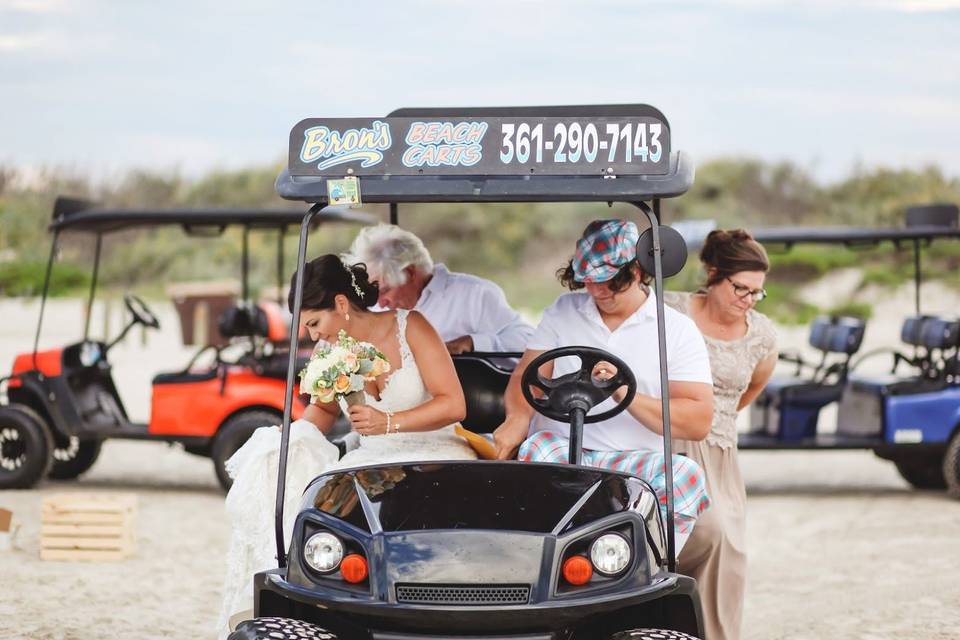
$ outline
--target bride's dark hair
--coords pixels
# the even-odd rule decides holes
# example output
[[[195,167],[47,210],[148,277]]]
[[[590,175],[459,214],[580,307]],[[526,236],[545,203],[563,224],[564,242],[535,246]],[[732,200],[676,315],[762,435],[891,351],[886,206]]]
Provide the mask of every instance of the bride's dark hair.
[[[370,283],[366,267],[363,263],[348,265],[343,262],[339,256],[327,253],[304,264],[302,309],[333,309],[335,305],[335,295],[344,294],[351,304],[358,309],[366,310],[377,302],[379,291],[377,285]],[[294,302],[296,272],[292,276],[287,305],[292,313]]]

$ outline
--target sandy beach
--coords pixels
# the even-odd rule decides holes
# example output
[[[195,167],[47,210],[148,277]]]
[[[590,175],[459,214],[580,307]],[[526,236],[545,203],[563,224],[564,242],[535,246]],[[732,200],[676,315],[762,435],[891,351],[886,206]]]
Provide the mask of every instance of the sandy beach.
[[[108,440],[96,465],[76,482],[44,482],[29,491],[0,491],[0,507],[11,509],[20,525],[11,551],[0,551],[0,638],[91,640],[97,638],[212,638],[220,600],[228,530],[221,493],[209,461],[164,444]],[[743,637],[752,640],[781,638],[802,639],[957,638],[960,622],[960,504],[939,493],[912,491],[891,465],[866,452],[743,452],[741,457],[749,495],[749,580]],[[130,491],[139,498],[136,556],[119,563],[71,563],[39,560],[39,516],[42,497],[65,491]],[[136,329],[111,355],[117,383],[132,418],[146,421],[149,411],[149,380],[156,372],[180,369],[194,350],[180,345],[179,328],[171,306],[154,302],[164,330],[144,336]],[[0,301],[0,367],[9,368],[15,353],[30,349],[38,306],[35,302]],[[41,346],[75,341],[82,331],[82,302],[58,299],[51,304]],[[904,310],[912,307],[912,292],[906,290],[879,304],[863,349],[896,340]],[[807,337],[805,328],[781,330],[783,346],[801,346]],[[926,296],[944,311],[957,308],[955,292]],[[119,331],[119,310],[115,305],[111,333]],[[92,327],[103,328],[103,315],[94,315]]]

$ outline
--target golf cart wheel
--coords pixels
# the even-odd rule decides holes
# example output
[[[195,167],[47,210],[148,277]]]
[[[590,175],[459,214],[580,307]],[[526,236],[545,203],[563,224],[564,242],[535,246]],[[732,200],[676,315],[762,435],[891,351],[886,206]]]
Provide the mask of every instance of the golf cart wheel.
[[[263,617],[244,621],[237,625],[236,630],[228,636],[228,640],[337,640],[336,635],[318,626],[305,622],[293,619],[278,617]]]
[[[211,454],[217,477],[224,490],[228,490],[232,484],[232,480],[226,472],[225,463],[249,438],[257,428],[279,424],[282,418],[276,413],[263,410],[248,410],[234,415],[222,424],[214,438]]]
[[[947,462],[942,462],[937,458],[918,458],[920,459],[894,460],[896,467],[901,476],[916,489],[943,489],[947,487],[944,471]]]
[[[618,632],[610,636],[610,640],[697,640],[696,637],[682,632],[671,630],[645,629],[636,629]]]
[[[53,461],[48,477],[52,479],[64,480],[76,478],[91,468],[98,458],[102,445],[102,440],[98,438],[81,440],[75,436],[71,436],[65,446],[55,448],[52,455]]]
[[[943,477],[945,482],[948,495],[953,498],[960,499],[960,430],[957,430],[952,437],[945,453],[942,468]]]
[[[0,489],[21,488],[30,488],[47,474],[51,466],[54,443],[52,436],[44,420],[34,411],[27,406],[14,403],[0,408]]]

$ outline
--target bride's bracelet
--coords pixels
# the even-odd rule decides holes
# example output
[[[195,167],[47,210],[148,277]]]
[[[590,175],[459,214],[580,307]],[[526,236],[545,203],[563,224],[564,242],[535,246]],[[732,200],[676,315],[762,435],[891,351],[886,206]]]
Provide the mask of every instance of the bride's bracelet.
[[[393,433],[399,433],[400,429],[400,422],[392,422],[393,418],[393,412],[387,411],[385,413],[387,420],[385,432],[385,436],[391,432],[391,425],[392,427]]]

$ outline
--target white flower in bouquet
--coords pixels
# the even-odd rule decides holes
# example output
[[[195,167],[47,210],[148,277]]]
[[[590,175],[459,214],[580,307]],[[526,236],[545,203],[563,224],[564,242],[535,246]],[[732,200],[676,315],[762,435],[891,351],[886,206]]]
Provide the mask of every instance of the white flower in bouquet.
[[[301,373],[300,393],[310,394],[313,402],[328,403],[364,389],[365,383],[390,370],[390,366],[384,355],[370,343],[357,341],[341,330],[336,343],[324,347],[315,353]]]

